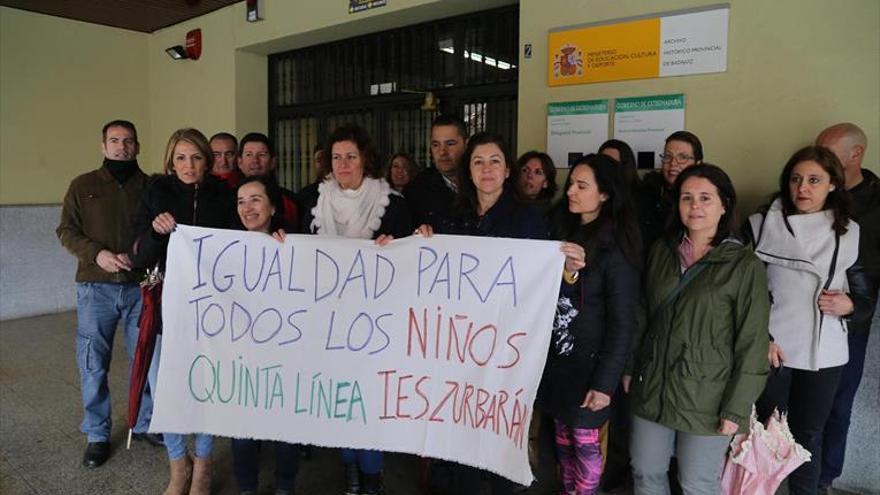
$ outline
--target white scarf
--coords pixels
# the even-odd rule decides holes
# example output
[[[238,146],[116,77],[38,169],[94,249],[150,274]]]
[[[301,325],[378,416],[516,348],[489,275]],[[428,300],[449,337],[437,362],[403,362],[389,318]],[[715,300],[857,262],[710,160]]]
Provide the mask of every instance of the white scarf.
[[[320,235],[341,236],[351,238],[371,239],[381,225],[381,221],[387,207],[390,203],[389,195],[394,192],[385,179],[364,178],[359,189],[342,189],[333,177],[329,176],[318,187],[319,194],[316,206],[312,209],[313,219],[310,227]]]

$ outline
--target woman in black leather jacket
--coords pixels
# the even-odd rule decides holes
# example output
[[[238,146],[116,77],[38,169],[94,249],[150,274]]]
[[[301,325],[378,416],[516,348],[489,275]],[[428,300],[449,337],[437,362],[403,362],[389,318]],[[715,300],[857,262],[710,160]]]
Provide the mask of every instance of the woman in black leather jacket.
[[[136,237],[129,257],[136,268],[149,268],[157,265],[164,271],[168,239],[177,224],[219,228],[230,228],[234,218],[234,204],[231,194],[219,179],[208,173],[214,159],[206,137],[198,130],[189,128],[175,131],[169,140],[165,155],[165,175],[156,177],[151,180],[134,221],[133,230]],[[210,435],[195,434],[195,457],[191,462],[186,452],[185,435],[164,433],[164,440],[170,463],[170,480],[165,494],[209,494],[211,475],[210,458],[213,440]],[[161,335],[157,340],[149,375],[150,387],[155,393],[161,347]]]

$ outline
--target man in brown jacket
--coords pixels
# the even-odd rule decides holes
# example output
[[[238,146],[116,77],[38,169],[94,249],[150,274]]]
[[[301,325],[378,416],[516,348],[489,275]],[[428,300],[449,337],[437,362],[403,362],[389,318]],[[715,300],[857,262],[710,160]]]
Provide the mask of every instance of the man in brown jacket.
[[[132,122],[116,120],[104,125],[101,148],[105,158],[102,167],[79,176],[72,181],[64,200],[60,223],[56,233],[63,246],[77,257],[77,362],[80,374],[84,416],[80,429],[87,435],[88,444],[82,461],[86,467],[94,468],[103,464],[110,455],[111,407],[107,376],[111,359],[114,335],[118,322],[122,322],[129,357],[133,359],[138,336],[138,324],[142,303],[138,282],[142,275],[133,270],[127,254],[133,240],[131,222],[147,184],[147,177],[139,168],[136,159],[139,149],[136,130]],[[156,444],[161,442],[159,437],[147,434],[152,408],[152,399],[146,391],[141,404],[138,423],[134,429],[134,438]]]

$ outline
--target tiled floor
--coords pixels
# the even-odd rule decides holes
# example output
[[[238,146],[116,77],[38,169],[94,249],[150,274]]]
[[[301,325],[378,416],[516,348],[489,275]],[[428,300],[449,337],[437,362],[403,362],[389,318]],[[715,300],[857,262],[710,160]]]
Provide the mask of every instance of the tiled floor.
[[[80,466],[85,439],[78,429],[81,413],[78,373],[74,357],[75,313],[63,313],[3,322],[0,331],[0,494],[161,494],[168,479],[165,450],[135,442],[129,451],[124,448],[127,380],[126,375],[127,361],[121,339],[116,340],[110,384],[113,401],[113,455],[102,468],[90,470]],[[342,465],[335,450],[315,448],[313,458],[302,462],[296,493],[307,495],[342,494]],[[388,495],[419,495],[417,479],[419,460],[413,456],[390,453],[386,458],[385,480]],[[218,439],[215,443],[213,492],[219,494],[237,494],[231,468],[231,455],[228,439]],[[271,494],[271,455],[265,455],[262,491]],[[522,493],[528,495],[551,493],[546,487],[539,486]]]
[[[113,405],[113,455],[103,467],[91,470],[80,466],[85,439],[78,429],[82,414],[78,374],[74,357],[75,312],[2,322],[0,333],[0,494],[161,494],[168,479],[165,450],[135,442],[129,451],[124,448],[127,381],[126,374],[127,360],[121,339],[116,338],[110,383]],[[302,462],[298,481],[297,494],[341,494],[343,469],[335,450],[315,448],[313,458]],[[418,494],[418,458],[408,455],[390,454],[386,457],[385,482],[388,495]],[[231,467],[231,455],[228,439],[216,439],[213,458],[215,469],[213,492],[220,494],[237,494]],[[272,455],[266,455],[261,481],[264,493],[271,493],[271,471]],[[540,493],[534,489],[526,493]]]

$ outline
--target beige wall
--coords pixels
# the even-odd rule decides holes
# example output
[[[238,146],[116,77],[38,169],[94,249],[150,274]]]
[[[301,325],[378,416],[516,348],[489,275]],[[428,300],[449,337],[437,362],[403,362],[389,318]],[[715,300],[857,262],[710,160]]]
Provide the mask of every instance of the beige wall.
[[[784,162],[798,148],[809,143],[823,127],[839,121],[854,121],[868,133],[869,147],[865,164],[877,172],[880,153],[880,12],[880,3],[875,0],[846,0],[835,2],[820,0],[732,0],[730,10],[728,68],[727,73],[549,88],[546,84],[547,34],[552,28],[714,4],[710,1],[678,0],[594,0],[587,3],[579,0],[526,0],[520,3],[520,42],[533,44],[533,59],[520,59],[518,140],[520,151],[546,147],[546,117],[546,105],[550,102],[674,93],[686,93],[686,127],[700,136],[706,151],[706,160],[722,165],[730,174],[743,200],[744,210],[750,210],[771,191]]]
[[[346,2],[319,0],[265,0],[265,21],[246,23],[243,2],[148,35],[0,7],[0,111],[0,204],[35,204],[60,202],[71,178],[100,164],[99,131],[103,123],[114,118],[128,118],[138,126],[142,148],[140,160],[144,170],[159,172],[167,138],[176,128],[193,125],[209,135],[222,130],[237,133],[267,130],[267,54],[507,4],[514,0],[394,0],[384,7],[349,15]],[[163,49],[184,43],[186,31],[197,27],[203,30],[203,53],[199,61],[172,61]]]
[[[399,0],[372,11],[349,15],[345,2],[266,0],[266,21],[245,23],[243,2],[149,35],[103,27],[0,7],[0,110],[0,178],[0,204],[59,202],[71,177],[96,165],[100,159],[96,133],[103,121],[124,116],[138,124],[142,145],[141,163],[149,171],[158,171],[168,134],[182,126],[196,126],[205,132],[267,130],[267,54],[505,4],[511,0]],[[521,43],[533,43],[533,59],[520,59],[519,150],[545,147],[547,102],[684,92],[687,99],[686,125],[704,140],[708,158],[728,169],[748,205],[769,192],[784,159],[828,123],[849,119],[862,126],[870,138],[867,165],[876,170],[880,145],[878,89],[880,85],[880,4],[874,0],[845,0],[832,3],[822,0],[732,0],[728,73],[552,88],[546,87],[546,32],[556,27],[649,13],[643,0],[525,0],[521,2]],[[200,61],[171,61],[163,49],[183,42],[187,30],[201,27],[205,46]],[[711,4],[690,0],[656,0],[650,3],[651,13]]]
[[[147,61],[149,35],[0,7],[0,204],[31,204],[60,202],[71,179],[77,175],[100,165],[102,157],[100,152],[101,128],[106,121],[121,118],[133,121],[138,128],[141,142],[149,141],[149,65]],[[144,149],[141,156],[148,158],[151,150]]]
[[[265,0],[265,20],[254,23],[245,22],[245,4],[239,3],[193,20],[158,31],[151,36],[149,53],[151,66],[150,107],[153,136],[152,149],[159,150],[164,148],[166,136],[185,123],[199,128],[209,135],[222,130],[240,135],[249,131],[267,131],[268,115],[268,54],[355,36],[511,3],[511,0],[484,0],[480,2],[465,0],[420,0],[390,1],[387,6],[349,15],[346,2],[319,0]],[[197,62],[175,62],[166,56],[163,49],[183,42],[187,31],[196,27],[201,28],[204,44],[202,56]]]

